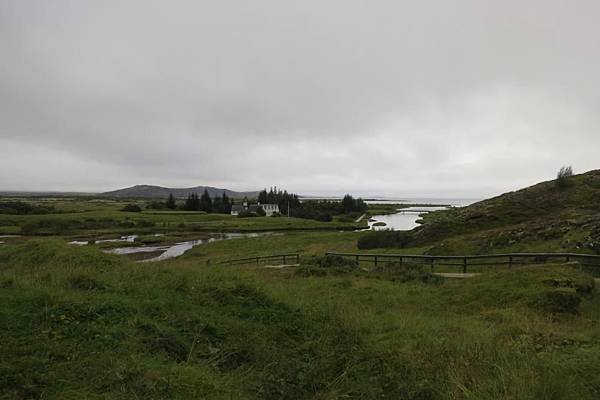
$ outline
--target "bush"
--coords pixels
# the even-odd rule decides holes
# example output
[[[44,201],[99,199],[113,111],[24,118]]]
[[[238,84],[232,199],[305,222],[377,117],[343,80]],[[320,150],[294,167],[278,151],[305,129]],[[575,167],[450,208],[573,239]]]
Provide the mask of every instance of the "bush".
[[[258,216],[256,213],[245,210],[245,211],[240,212],[237,217],[239,218],[243,218],[258,217]]]
[[[582,297],[572,289],[560,288],[561,289],[547,291],[531,302],[531,305],[539,309],[555,314],[579,314],[579,306],[582,301]]]
[[[146,207],[147,209],[158,210],[163,210],[167,209],[167,206],[164,201],[159,201],[155,200],[147,203]]]
[[[0,214],[20,215],[43,214],[53,213],[56,212],[55,208],[52,206],[40,206],[20,201],[5,201],[0,203]]]
[[[132,204],[127,204],[126,206],[121,209],[121,211],[126,212],[141,212],[142,210],[138,205]]]
[[[373,231],[366,234],[358,240],[358,249],[388,248],[402,248],[407,246],[412,241],[412,235],[410,231],[402,231],[383,230],[379,231]]]
[[[355,272],[359,270],[358,261],[340,256],[334,255],[327,255],[325,256],[314,256],[307,262],[302,264],[296,271],[297,274],[304,276],[322,276],[330,274],[338,275],[339,274],[345,274]]]
[[[95,278],[83,273],[79,273],[71,276],[67,279],[71,288],[89,291],[96,290],[105,290],[107,286],[100,282]]]
[[[432,273],[424,268],[422,264],[409,263],[389,262],[384,266],[375,268],[373,271],[378,277],[395,282],[405,283],[406,282],[419,282],[427,284],[439,284],[443,283],[444,279],[443,277]]]
[[[559,188],[563,188],[567,187],[569,183],[568,178],[572,176],[573,176],[573,171],[571,166],[562,166],[557,174],[556,182],[556,186]]]
[[[79,223],[79,221],[75,221],[57,218],[44,218],[38,220],[28,221],[21,226],[21,233],[26,235],[35,234],[52,234],[54,235],[67,234],[73,231]]]
[[[331,215],[327,214],[319,214],[318,216],[317,214],[316,220],[322,222],[330,222],[334,219],[333,218]]]

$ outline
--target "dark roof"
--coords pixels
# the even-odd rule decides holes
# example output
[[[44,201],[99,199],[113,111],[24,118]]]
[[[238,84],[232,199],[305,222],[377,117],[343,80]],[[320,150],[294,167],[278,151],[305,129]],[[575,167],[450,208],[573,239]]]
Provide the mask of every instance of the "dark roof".
[[[232,205],[231,210],[231,211],[235,211],[240,212],[245,210],[244,206],[242,205]]]

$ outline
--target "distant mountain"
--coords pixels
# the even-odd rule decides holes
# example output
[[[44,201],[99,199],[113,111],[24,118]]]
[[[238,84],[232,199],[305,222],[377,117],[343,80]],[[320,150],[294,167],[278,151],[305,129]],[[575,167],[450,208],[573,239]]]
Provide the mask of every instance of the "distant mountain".
[[[117,198],[167,198],[171,192],[175,198],[185,198],[191,193],[202,195],[206,189],[211,197],[222,196],[224,191],[229,198],[257,198],[259,191],[240,192],[205,186],[200,186],[189,188],[168,188],[159,186],[145,185],[136,185],[131,187],[102,193],[98,196]]]

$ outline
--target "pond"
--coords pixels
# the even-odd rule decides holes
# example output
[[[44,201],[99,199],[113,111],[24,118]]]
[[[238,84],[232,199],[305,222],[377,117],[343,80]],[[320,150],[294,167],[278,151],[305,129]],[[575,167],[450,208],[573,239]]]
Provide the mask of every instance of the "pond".
[[[369,230],[381,230],[385,229],[400,230],[410,230],[418,226],[417,220],[419,220],[421,215],[429,212],[447,209],[450,207],[464,207],[481,200],[474,198],[433,198],[409,197],[400,201],[390,199],[367,201],[367,203],[376,204],[387,204],[391,203],[396,204],[400,203],[423,204],[428,206],[413,206],[406,208],[398,209],[398,213],[386,215],[373,215],[369,221]]]
[[[216,241],[243,238],[250,238],[275,234],[272,232],[261,232],[259,233],[213,233],[207,238],[184,241],[171,244],[130,246],[115,248],[104,250],[106,253],[122,255],[138,255],[141,262],[152,262],[161,261],[180,256],[189,250],[198,245],[209,243]],[[85,245],[98,243],[115,242],[123,242],[134,243],[138,235],[132,235],[130,236],[123,236],[117,239],[89,240],[91,241],[76,240],[68,243],[75,245]],[[151,257],[144,257],[145,253]],[[154,236],[162,236],[160,233]]]
[[[430,206],[426,207],[410,207],[399,210],[397,213],[385,215],[376,215],[372,216],[368,223],[369,223],[369,229],[374,230],[382,230],[386,229],[399,230],[411,230],[419,225],[416,221],[420,219],[420,215],[428,212],[448,209],[444,206]]]

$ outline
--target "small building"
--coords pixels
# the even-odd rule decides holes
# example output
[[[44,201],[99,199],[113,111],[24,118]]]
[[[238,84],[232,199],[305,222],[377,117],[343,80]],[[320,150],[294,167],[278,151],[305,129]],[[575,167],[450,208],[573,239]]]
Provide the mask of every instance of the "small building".
[[[279,204],[262,204],[261,206],[259,202],[259,206],[262,207],[265,212],[266,216],[271,216],[275,213],[279,213],[280,211],[278,205]]]
[[[232,205],[231,210],[231,215],[237,216],[238,215],[242,212],[246,210],[246,206],[244,205]]]
[[[245,203],[241,205],[232,205],[231,211],[231,215],[236,216],[244,212],[257,213],[261,207],[264,211],[266,216],[271,216],[276,213],[279,213],[279,208],[277,204],[261,204],[259,203],[251,205]]]

